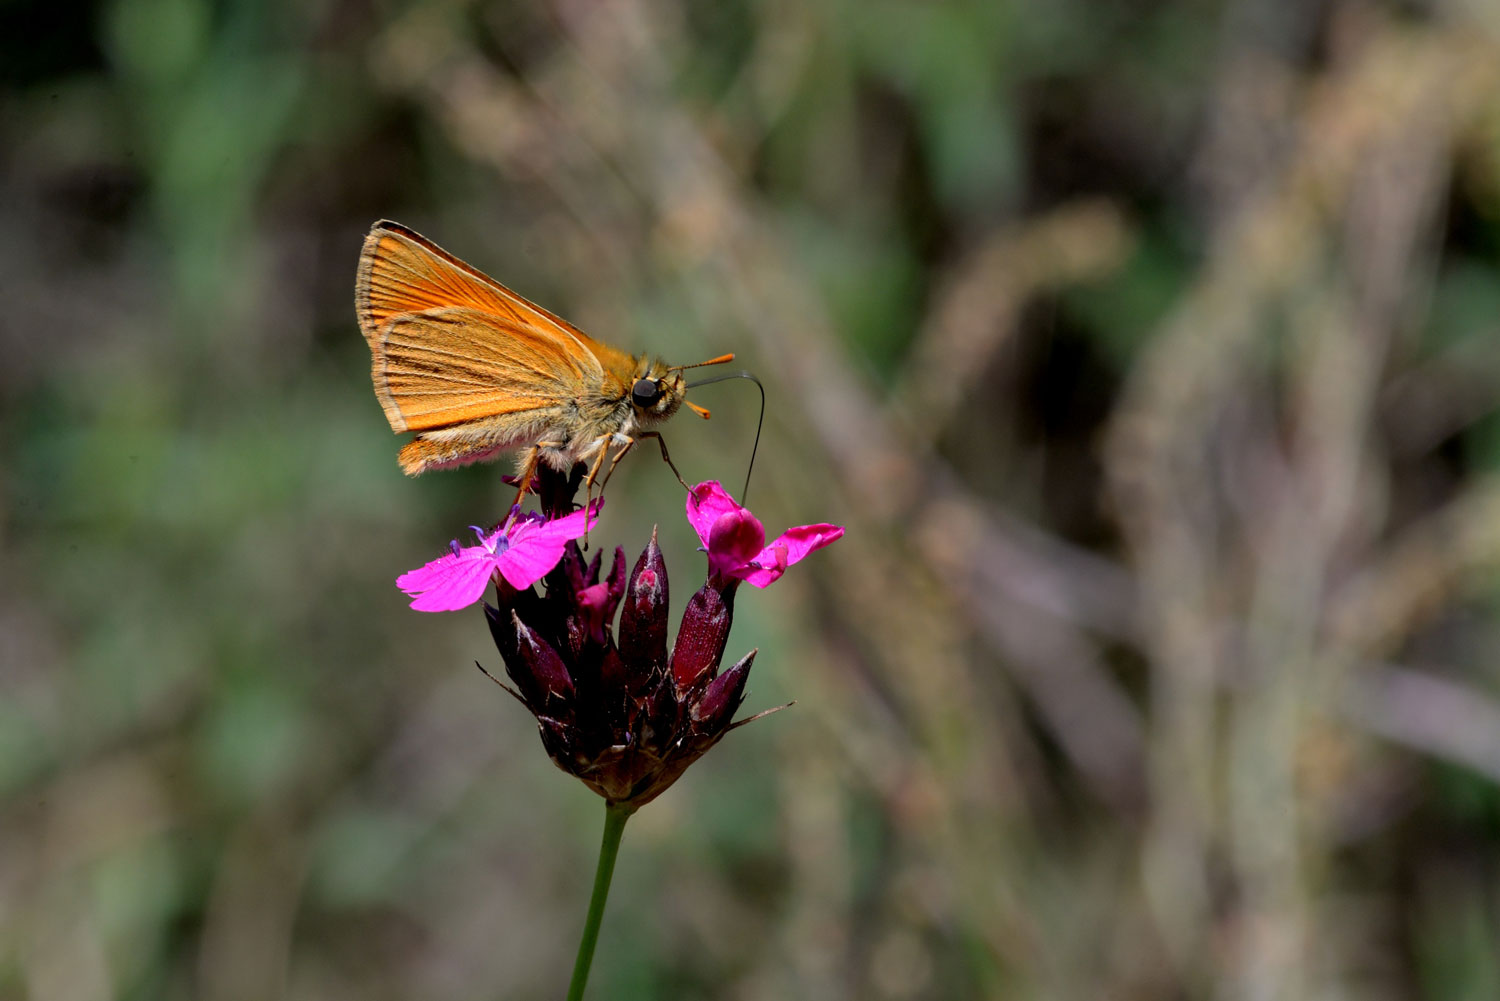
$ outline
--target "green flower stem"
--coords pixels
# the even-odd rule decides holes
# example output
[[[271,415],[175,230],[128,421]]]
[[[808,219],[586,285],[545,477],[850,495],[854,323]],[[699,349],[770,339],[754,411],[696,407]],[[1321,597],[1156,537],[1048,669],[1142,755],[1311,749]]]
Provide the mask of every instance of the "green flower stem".
[[[626,821],[635,808],[613,803],[606,803],[605,824],[592,894],[566,1001],[582,1001],[589,974],[621,839]]]

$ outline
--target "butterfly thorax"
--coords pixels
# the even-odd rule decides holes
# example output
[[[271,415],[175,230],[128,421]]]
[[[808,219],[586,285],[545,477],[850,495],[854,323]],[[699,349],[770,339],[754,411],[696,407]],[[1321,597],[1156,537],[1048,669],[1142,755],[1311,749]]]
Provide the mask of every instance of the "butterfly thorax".
[[[639,431],[667,420],[680,408],[685,390],[684,380],[679,372],[672,371],[663,361],[645,356],[635,358],[625,357],[629,364],[613,369],[605,368],[602,379],[596,387],[585,387],[539,436],[545,461],[556,468],[566,469],[576,462],[591,462],[602,448],[627,444]]]

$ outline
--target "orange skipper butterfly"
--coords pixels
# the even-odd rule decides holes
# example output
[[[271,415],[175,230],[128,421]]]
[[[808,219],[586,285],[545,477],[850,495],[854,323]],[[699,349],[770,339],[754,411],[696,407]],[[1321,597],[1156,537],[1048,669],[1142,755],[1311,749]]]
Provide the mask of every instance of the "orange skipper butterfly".
[[[409,475],[488,460],[509,449],[523,449],[519,462],[520,500],[540,463],[567,473],[577,462],[587,464],[589,490],[642,438],[655,437],[669,466],[665,443],[653,428],[685,406],[707,419],[710,412],[685,400],[684,369],[729,362],[731,353],[691,366],[671,366],[649,355],[631,355],[593,339],[558,316],[530,302],[408,228],[380,220],[366,237],[358,269],[355,294],[358,320],[371,351],[374,391],[394,432],[416,432],[399,453],[400,466]]]

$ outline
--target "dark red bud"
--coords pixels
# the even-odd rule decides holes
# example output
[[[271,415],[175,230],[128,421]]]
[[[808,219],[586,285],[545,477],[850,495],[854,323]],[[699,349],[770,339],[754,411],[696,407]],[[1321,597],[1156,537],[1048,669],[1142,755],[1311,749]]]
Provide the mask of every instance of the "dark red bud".
[[[550,717],[538,715],[536,719],[543,744],[549,755],[559,762],[569,760],[574,753],[573,728],[561,721]]]
[[[636,715],[636,724],[643,734],[651,735],[653,739],[659,734],[666,738],[659,741],[663,744],[670,743],[670,735],[676,726],[681,714],[674,682],[670,674],[664,670],[659,674],[649,677],[640,688],[638,695],[639,711]]]
[[[672,673],[679,690],[686,690],[717,665],[722,655],[732,620],[732,612],[718,591],[706,584],[690,599],[682,619],[672,656]]]
[[[549,591],[552,586],[550,580],[560,574],[561,578],[558,582],[570,599],[589,584],[588,568],[576,541],[571,541],[566,544],[563,557],[558,566],[549,573]]]
[[[610,572],[605,582],[611,599],[610,610],[611,616],[619,601],[626,591],[626,563],[623,547],[617,546]]]
[[[599,666],[599,682],[600,701],[606,705],[612,722],[623,722],[624,714],[627,710],[627,670],[617,651],[612,645],[605,652]]]
[[[562,632],[558,638],[561,646],[561,651],[568,662],[577,663],[589,645],[590,636],[589,617],[586,609],[579,606],[564,620]]]
[[[517,646],[515,630],[511,620],[513,614],[509,605],[505,605],[498,609],[484,602],[484,612],[492,638],[505,663],[509,664],[517,653]]]
[[[538,497],[541,510],[551,519],[562,517],[572,512],[575,506],[573,500],[586,470],[582,464],[575,465],[566,474],[543,464],[538,468],[530,486]],[[507,482],[515,483],[515,477],[510,477]]]
[[[573,694],[572,680],[562,660],[550,644],[527,626],[512,611],[511,616],[515,639],[514,643],[515,657],[504,657],[508,672],[530,704],[538,709],[555,699],[568,700]]]
[[[666,663],[669,592],[666,566],[653,528],[653,536],[632,570],[626,594],[620,624],[620,648],[625,661],[638,673]]]
[[[743,698],[749,671],[758,650],[753,650],[742,659],[711,682],[700,700],[691,710],[691,716],[697,731],[706,734],[717,734],[728,727]]]

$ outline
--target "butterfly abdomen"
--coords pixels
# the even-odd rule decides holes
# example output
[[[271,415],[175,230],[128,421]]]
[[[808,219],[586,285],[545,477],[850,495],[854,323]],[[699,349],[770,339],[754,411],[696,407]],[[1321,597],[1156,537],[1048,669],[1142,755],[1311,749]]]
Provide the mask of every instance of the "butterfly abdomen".
[[[435,469],[452,468],[492,459],[502,451],[557,438],[558,419],[562,408],[555,407],[493,416],[486,419],[423,432],[401,449],[398,459],[404,472],[412,476]]]

